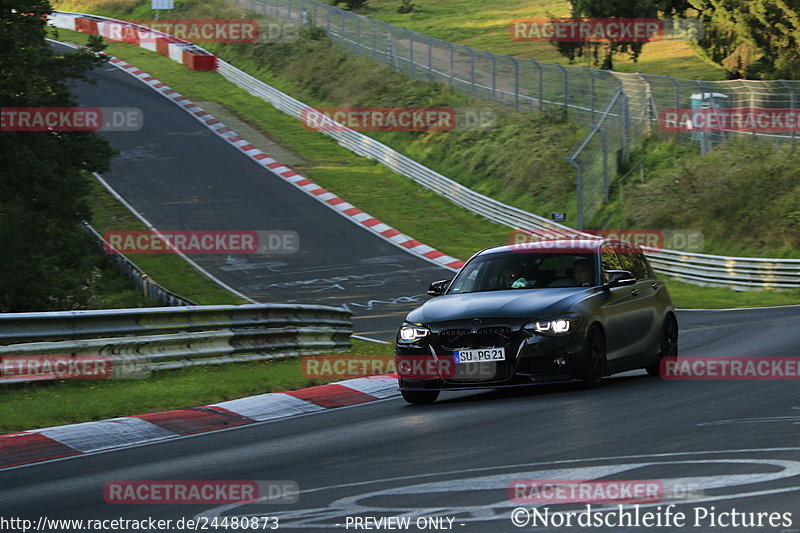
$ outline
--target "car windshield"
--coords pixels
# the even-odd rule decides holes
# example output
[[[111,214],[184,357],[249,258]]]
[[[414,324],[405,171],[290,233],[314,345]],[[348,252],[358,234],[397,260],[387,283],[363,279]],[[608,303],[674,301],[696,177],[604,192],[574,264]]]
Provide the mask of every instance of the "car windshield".
[[[595,286],[597,279],[596,267],[593,253],[531,253],[508,252],[506,253],[490,253],[477,257],[470,261],[451,283],[447,294],[453,294],[505,290]]]

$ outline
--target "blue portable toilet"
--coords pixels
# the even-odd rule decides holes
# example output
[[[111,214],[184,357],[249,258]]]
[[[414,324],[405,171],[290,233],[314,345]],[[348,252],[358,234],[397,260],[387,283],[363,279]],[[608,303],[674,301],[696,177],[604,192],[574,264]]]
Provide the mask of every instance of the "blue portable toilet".
[[[722,93],[712,92],[704,92],[702,93],[696,93],[691,95],[691,106],[692,110],[705,109],[723,109],[728,108],[728,96]],[[720,140],[724,134],[721,132],[713,132],[693,131],[693,140],[703,141]]]

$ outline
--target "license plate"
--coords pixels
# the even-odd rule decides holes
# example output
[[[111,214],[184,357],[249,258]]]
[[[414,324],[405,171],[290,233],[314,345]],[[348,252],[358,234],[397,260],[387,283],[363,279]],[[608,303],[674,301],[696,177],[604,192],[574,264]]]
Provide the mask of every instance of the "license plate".
[[[489,361],[506,361],[505,348],[472,349],[458,350],[454,351],[454,358],[456,363],[469,363]]]

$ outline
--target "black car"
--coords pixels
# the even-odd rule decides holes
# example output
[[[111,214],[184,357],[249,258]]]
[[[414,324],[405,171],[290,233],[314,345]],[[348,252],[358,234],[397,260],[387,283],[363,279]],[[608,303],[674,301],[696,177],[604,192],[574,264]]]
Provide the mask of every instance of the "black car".
[[[581,381],[588,386],[598,386],[604,376],[643,367],[650,375],[658,375],[660,358],[677,355],[678,325],[667,286],[656,278],[640,247],[608,238],[581,240],[553,240],[493,247],[475,254],[452,279],[433,282],[427,293],[434,297],[408,314],[397,336],[395,354],[401,394],[408,403],[433,403],[442,390],[493,388],[557,382]]]

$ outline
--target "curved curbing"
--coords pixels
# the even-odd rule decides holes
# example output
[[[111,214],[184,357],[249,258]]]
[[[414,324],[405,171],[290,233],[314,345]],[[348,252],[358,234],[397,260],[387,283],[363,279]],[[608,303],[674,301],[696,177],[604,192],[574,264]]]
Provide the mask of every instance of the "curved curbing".
[[[396,374],[387,374],[354,379],[297,390],[263,394],[199,407],[115,418],[0,435],[0,469],[136,445],[140,445],[261,422],[286,418],[302,414],[369,402],[398,395]]]

